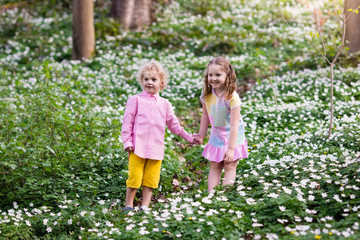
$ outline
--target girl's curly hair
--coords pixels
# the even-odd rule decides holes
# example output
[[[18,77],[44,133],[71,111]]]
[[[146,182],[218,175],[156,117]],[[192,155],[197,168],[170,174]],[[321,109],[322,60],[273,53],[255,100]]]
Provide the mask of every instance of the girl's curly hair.
[[[160,76],[160,80],[163,84],[161,86],[161,90],[162,90],[166,87],[169,82],[169,74],[167,70],[163,67],[161,63],[155,60],[150,60],[150,61],[144,64],[140,69],[136,76],[137,81],[142,85],[143,78],[146,73],[154,71],[158,72],[159,76]]]

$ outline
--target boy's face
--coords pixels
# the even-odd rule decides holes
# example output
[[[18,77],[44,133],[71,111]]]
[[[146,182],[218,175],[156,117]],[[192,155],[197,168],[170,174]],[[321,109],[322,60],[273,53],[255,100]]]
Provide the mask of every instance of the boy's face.
[[[162,89],[163,83],[157,71],[151,71],[145,73],[142,80],[142,84],[143,90],[150,94],[155,94],[159,92]]]

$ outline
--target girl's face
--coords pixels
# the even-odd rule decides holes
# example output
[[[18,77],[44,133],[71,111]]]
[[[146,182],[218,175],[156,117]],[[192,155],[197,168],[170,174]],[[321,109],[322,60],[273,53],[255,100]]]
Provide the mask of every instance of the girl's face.
[[[163,85],[163,83],[158,72],[156,71],[149,71],[151,72],[146,72],[143,77],[142,84],[143,90],[150,94],[157,94],[161,89]]]
[[[223,71],[220,65],[215,64],[211,64],[208,68],[208,82],[215,91],[218,94],[225,90],[225,84],[227,76],[226,72]]]

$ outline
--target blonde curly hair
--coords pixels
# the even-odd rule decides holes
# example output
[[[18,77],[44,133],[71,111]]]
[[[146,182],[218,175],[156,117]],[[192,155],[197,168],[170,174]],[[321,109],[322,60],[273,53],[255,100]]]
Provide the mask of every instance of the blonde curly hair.
[[[159,74],[160,78],[160,81],[163,83],[160,90],[162,90],[166,87],[169,82],[169,74],[167,70],[163,67],[161,63],[155,60],[150,60],[150,61],[144,64],[140,69],[136,76],[137,81],[139,82],[142,87],[142,82],[145,74],[149,72],[155,71]]]

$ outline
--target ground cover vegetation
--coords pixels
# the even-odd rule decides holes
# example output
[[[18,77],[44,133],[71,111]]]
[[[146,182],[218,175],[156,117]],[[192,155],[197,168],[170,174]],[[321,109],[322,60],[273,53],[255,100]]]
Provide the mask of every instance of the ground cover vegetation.
[[[307,7],[297,1],[243,1],[239,0],[213,1],[180,0],[156,7],[157,21],[146,30],[134,32],[123,32],[116,22],[106,17],[110,6],[108,1],[95,1],[96,58],[85,62],[71,61],[71,1],[49,1],[47,5],[39,1],[1,1],[0,16],[0,239],[177,239],[359,239],[360,177],[359,163],[360,145],[360,69],[347,66],[346,55],[342,56],[335,72],[335,116],[332,136],[327,138],[330,107],[330,81],[329,70],[319,54],[308,43],[314,33],[312,14]],[[127,177],[127,154],[123,151],[120,132],[127,97],[141,90],[134,77],[141,63],[152,58],[158,59],[169,69],[171,77],[170,85],[160,94],[174,103],[176,113],[188,131],[197,133],[201,114],[199,101],[203,73],[208,61],[217,54],[227,57],[236,69],[243,105],[241,111],[247,126],[250,157],[239,163],[236,184],[231,188],[217,187],[215,192],[208,194],[206,188],[209,165],[201,156],[202,146],[190,146],[167,130],[165,158],[163,164],[160,186],[156,191],[150,211],[125,213],[121,211],[125,195],[125,181]],[[331,15],[331,2],[318,3],[320,8],[329,10],[330,14],[323,28],[330,58],[334,57],[341,29],[335,17]],[[136,198],[137,204],[141,199],[139,194]]]

